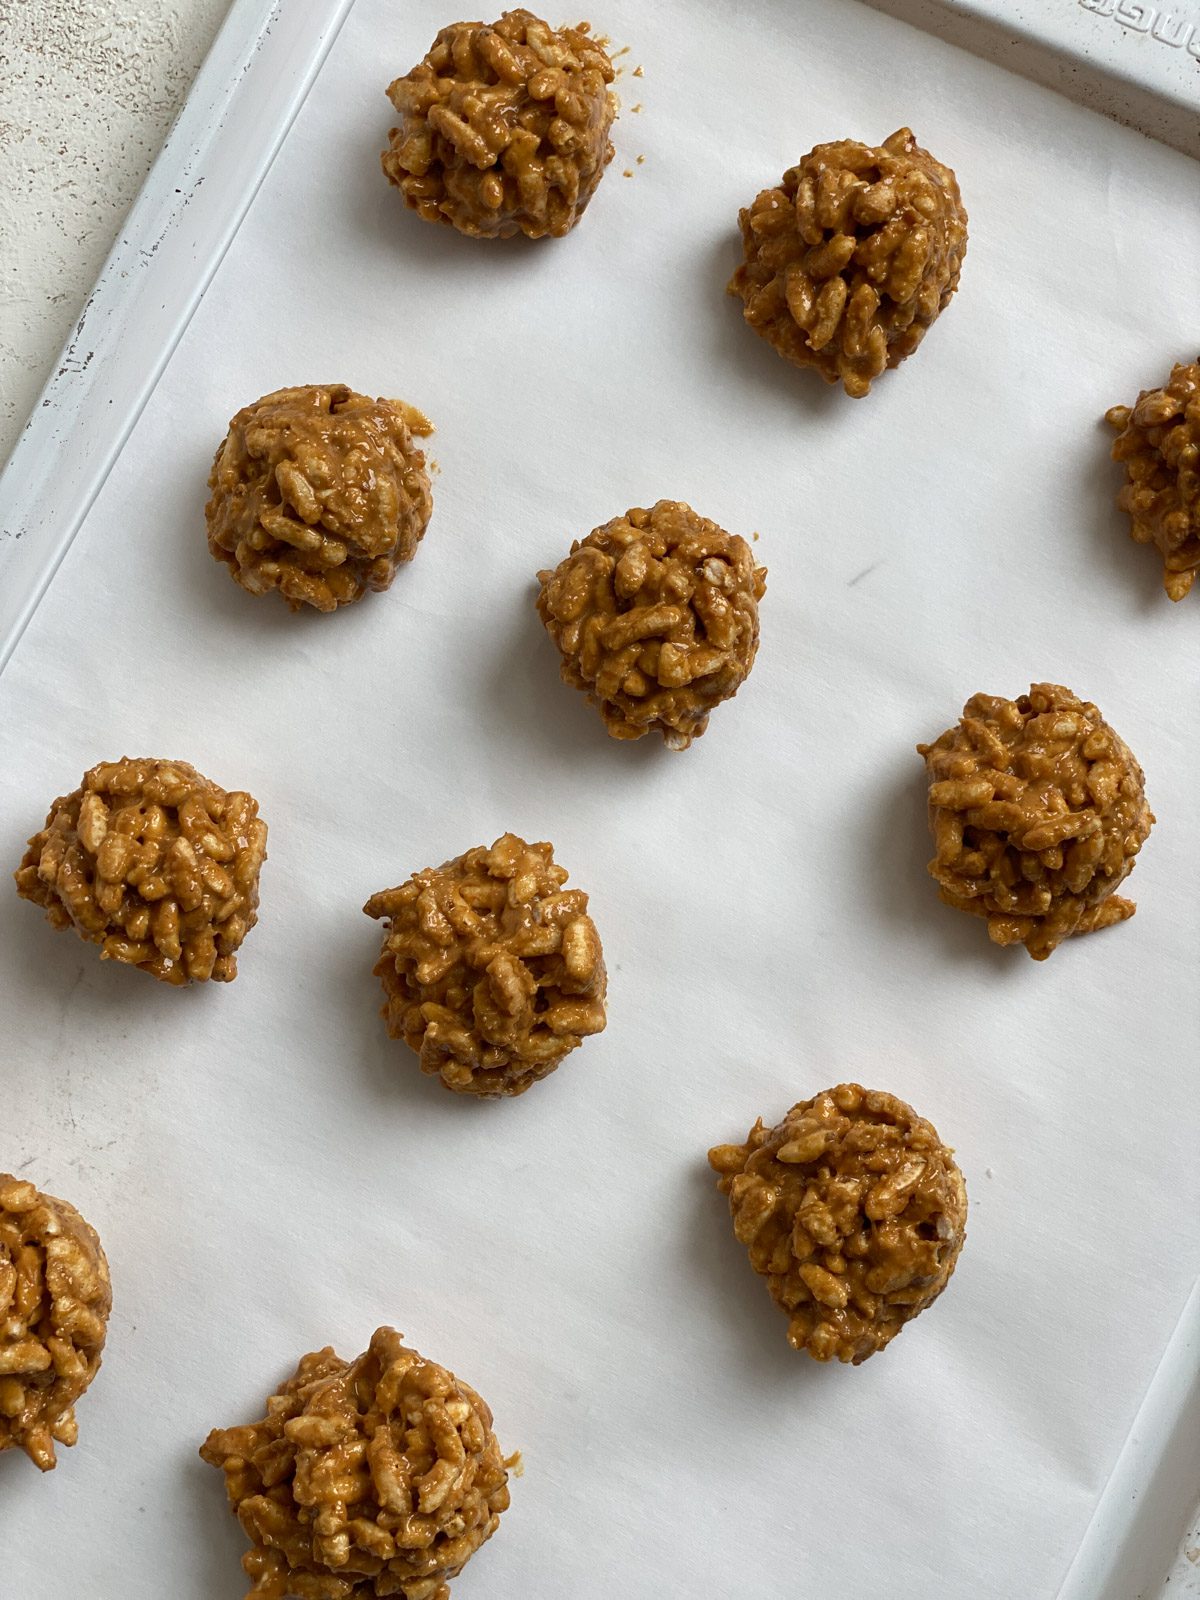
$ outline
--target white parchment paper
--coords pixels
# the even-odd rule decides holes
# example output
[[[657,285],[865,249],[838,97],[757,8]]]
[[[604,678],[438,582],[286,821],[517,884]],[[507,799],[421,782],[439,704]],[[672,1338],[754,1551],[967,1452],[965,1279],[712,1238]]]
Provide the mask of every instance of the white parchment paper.
[[[174,755],[258,796],[271,831],[260,913],[234,985],[177,993],[110,964],[0,893],[4,1084],[0,1162],[75,1202],[102,1232],[116,1299],[103,1373],[79,1408],[81,1442],[46,1480],[12,1452],[0,1460],[0,1590],[7,1600],[237,1600],[243,1540],[197,1447],[211,1426],[249,1419],[302,1352],[331,1342],[351,1356],[385,1320],[479,1387],[528,1467],[499,1533],[454,1588],[466,1600],[706,1599],[1050,1600],[1197,1270],[1197,611],[1161,596],[1155,557],[1128,541],[1100,414],[1197,350],[1198,169],[1183,157],[873,12],[833,0],[641,5],[609,0],[595,21],[625,44],[616,158],[584,223],[566,242],[479,244],[413,219],[377,170],[391,111],[382,93],[450,17],[442,4],[359,0],[305,110],[1,686],[0,847],[7,862],[89,764],[124,753]],[[704,1151],[847,1077],[909,1097],[958,1149],[973,1203],[962,1265],[942,1302],[862,1370],[825,1370],[798,1356],[731,1232]],[[1046,677],[1095,699],[1144,764],[1158,823],[1131,881],[1137,919],[1036,965],[940,906],[927,876],[919,739],[937,736],[975,690],[1013,694]],[[507,829],[550,840],[591,901],[611,965],[610,1027],[513,1104],[467,1104],[425,1078],[380,1022],[368,894]],[[972,224],[961,292],[915,358],[857,404],[788,367],[747,329],[723,286],[737,259],[736,210],[816,142],[849,134],[878,141],[903,122],[958,172]],[[334,380],[415,402],[437,423],[434,521],[391,593],[326,619],[245,596],[206,553],[202,515],[208,462],[233,410],[277,385]],[[532,607],[533,573],[616,512],[678,497],[757,543],[770,575],[755,673],[690,753],[615,744],[558,671]]]

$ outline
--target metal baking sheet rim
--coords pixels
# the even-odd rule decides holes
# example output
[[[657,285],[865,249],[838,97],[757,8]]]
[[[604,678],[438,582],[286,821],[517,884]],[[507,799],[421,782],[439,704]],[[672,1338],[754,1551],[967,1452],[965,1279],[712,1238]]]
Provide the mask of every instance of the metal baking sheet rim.
[[[928,31],[995,64],[1018,73],[1191,156],[1200,158],[1200,0],[865,0],[872,7]]]
[[[234,236],[353,5],[353,0],[236,0],[0,478],[0,672],[7,663],[120,452]],[[1193,155],[1200,155],[1200,17],[1142,0],[1050,0],[1061,8],[1031,25],[1021,0],[865,0],[877,9],[1035,80]],[[1058,1600],[1152,1600],[1160,1593],[1200,1484],[1200,1286],[1197,1282],[1185,1306],[1058,1594]],[[1163,43],[1196,70],[1195,89],[1179,74],[1170,82],[1154,70],[1167,56],[1147,56],[1145,43]],[[1129,54],[1129,39],[1143,41],[1140,57]]]

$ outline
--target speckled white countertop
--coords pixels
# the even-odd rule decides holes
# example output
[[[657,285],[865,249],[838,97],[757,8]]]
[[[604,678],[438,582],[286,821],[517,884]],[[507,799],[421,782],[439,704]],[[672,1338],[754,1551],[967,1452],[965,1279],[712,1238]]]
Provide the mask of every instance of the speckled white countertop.
[[[0,464],[7,456],[88,293],[118,229],[229,6],[229,0],[0,0],[0,323]]]

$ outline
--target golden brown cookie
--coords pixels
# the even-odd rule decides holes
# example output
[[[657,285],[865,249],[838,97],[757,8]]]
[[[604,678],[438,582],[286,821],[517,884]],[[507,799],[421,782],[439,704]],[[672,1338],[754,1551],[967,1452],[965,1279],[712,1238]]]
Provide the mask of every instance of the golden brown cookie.
[[[759,640],[758,604],[765,591],[766,570],[756,565],[749,545],[680,502],[660,501],[650,509],[634,508],[577,541],[557,568],[539,572],[538,612],[560,652],[562,680],[586,693],[612,737],[629,741],[657,731],[670,749],[683,750],[706,731],[712,709],[735,695],[753,667]]]
[[[1200,363],[1174,365],[1170,378],[1161,388],[1142,391],[1135,406],[1113,406],[1106,414],[1106,420],[1120,432],[1112,447],[1112,459],[1124,464],[1127,481],[1118,494],[1118,505],[1131,516],[1131,536],[1140,543],[1155,545],[1163,561],[1165,590],[1172,600],[1182,599],[1191,588],[1200,564]]]
[[[521,233],[532,239],[566,234],[579,221],[614,153],[609,133],[616,111],[612,63],[602,43],[590,36],[588,23],[555,30],[526,9],[507,12],[495,23],[461,22],[442,29],[424,60],[389,86],[388,95],[400,118],[381,157],[384,173],[401,191],[407,205],[426,220],[445,223],[472,237],[505,237]]]
[[[424,455],[413,437],[432,431],[425,417],[402,401],[363,397],[344,385],[308,385],[274,392],[237,412],[213,462],[206,513],[209,549],[243,588],[256,596],[277,589],[294,612],[306,605],[324,613],[390,587],[398,566],[412,559],[425,532],[433,505]]]
[[[902,1328],[940,1295],[954,1270],[965,1235],[967,1200],[962,1174],[932,1125],[893,1095],[845,1083],[794,1106],[774,1129],[758,1120],[743,1144],[716,1146],[708,1157],[728,1198],[736,1237],[747,1247],[754,1270],[766,1277],[772,1298],[788,1314],[788,1343],[818,1360],[859,1364],[885,1347]]]
[[[477,847],[441,866],[420,871],[399,887],[374,894],[363,909],[371,917],[385,919],[382,954],[375,968],[387,995],[383,1012],[391,1037],[403,1039],[418,1054],[422,1070],[457,1092],[487,1097],[518,1095],[553,1071],[584,1038],[604,1030],[607,978],[600,941],[583,890],[565,888],[568,872],[553,861],[552,846],[505,834],[490,847]]]
[[[1064,939],[1112,925],[1134,915],[1134,903],[1114,893],[1131,870],[1155,819],[1146,802],[1141,765],[1095,707],[1058,684],[1033,684],[1029,693],[1012,700],[980,694],[968,700],[959,723],[930,744],[917,745],[929,777],[929,820],[937,851],[928,868],[946,905],[986,918],[990,938],[1001,946],[1021,942],[1035,959],[1046,959]]]
[[[248,1600],[368,1600],[393,1595],[409,1600],[449,1600],[449,1582],[496,1529],[509,1501],[507,1466],[492,1428],[492,1413],[479,1395],[445,1368],[404,1346],[401,1335],[384,1326],[376,1331],[366,1352],[348,1364],[329,1348],[302,1357],[295,1373],[268,1400],[262,1421],[211,1431],[200,1453],[205,1462],[223,1469],[229,1502],[253,1547],[242,1559],[252,1586]]]
[[[55,1443],[72,1446],[79,1436],[74,1407],[99,1370],[112,1301],[108,1264],[96,1232],[69,1203],[38,1191],[34,1184],[0,1173],[0,1452],[19,1446],[43,1472],[56,1466]]]
[[[912,354],[956,290],[967,243],[967,219],[954,173],[918,145],[910,129],[901,128],[876,149],[849,139],[818,146],[739,214],[745,257],[729,284],[729,292],[742,298],[746,322],[794,365],[814,368],[829,383],[841,382],[848,396],[865,397],[873,380]]]
[[[183,761],[125,758],[90,768],[77,791],[56,800],[41,831],[32,838],[15,878],[20,896],[42,906],[55,929],[74,928],[81,938],[100,946],[101,958],[124,962],[176,986],[195,981],[232,981],[237,975],[237,951],[257,919],[260,868],[266,855],[267,829],[250,794],[224,790]]]

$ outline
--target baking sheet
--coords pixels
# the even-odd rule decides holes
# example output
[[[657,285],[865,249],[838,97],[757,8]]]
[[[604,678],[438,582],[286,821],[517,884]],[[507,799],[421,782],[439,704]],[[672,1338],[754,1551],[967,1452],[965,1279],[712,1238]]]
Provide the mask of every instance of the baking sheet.
[[[1160,375],[1194,343],[1195,168],[1186,158],[849,3],[605,7],[606,31],[628,44],[615,162],[580,230],[561,244],[481,246],[410,218],[375,168],[390,114],[381,87],[422,53],[446,13],[359,0],[282,154],[0,686],[2,847],[10,856],[87,764],[121,752],[174,754],[257,794],[272,830],[261,912],[233,987],[178,994],[98,962],[10,896],[0,898],[10,1115],[2,1161],[79,1204],[106,1240],[118,1298],[103,1373],[80,1408],[81,1442],[48,1480],[11,1455],[0,1460],[7,1579],[21,1600],[67,1593],[234,1600],[242,1539],[195,1448],[210,1426],[249,1417],[300,1352],[330,1341],[350,1355],[386,1320],[479,1387],[529,1467],[499,1534],[455,1588],[500,1596],[825,1595],[1053,1596],[1194,1277],[1197,882],[1188,832],[1197,784],[1194,621],[1160,597],[1153,559],[1126,539],[1098,413]],[[703,1151],[846,1076],[896,1089],[957,1145],[972,1197],[969,1239],[951,1291],[882,1357],[853,1372],[801,1362],[734,1242]],[[1136,921],[1036,965],[938,907],[925,862],[918,738],[935,736],[976,688],[1011,694],[1046,676],[1095,698],[1142,759],[1159,822],[1132,879]],[[611,1024],[546,1083],[510,1106],[460,1105],[384,1036],[371,969],[378,932],[356,909],[371,891],[508,828],[547,838],[591,897],[612,970]],[[790,370],[748,332],[721,288],[737,258],[735,210],[820,138],[885,135],[904,121],[959,174],[973,226],[961,293],[916,357],[859,405]],[[208,458],[233,408],[284,382],[337,380],[417,403],[438,423],[434,522],[391,593],[335,618],[295,617],[241,594],[206,553],[201,516]],[[770,576],[755,674],[688,754],[614,745],[558,673],[531,607],[533,572],[597,522],[665,494],[759,539]]]
[[[1189,155],[1200,156],[1200,15],[1194,8],[1151,4],[1144,0],[868,0],[879,9],[905,20],[1156,138]]]

